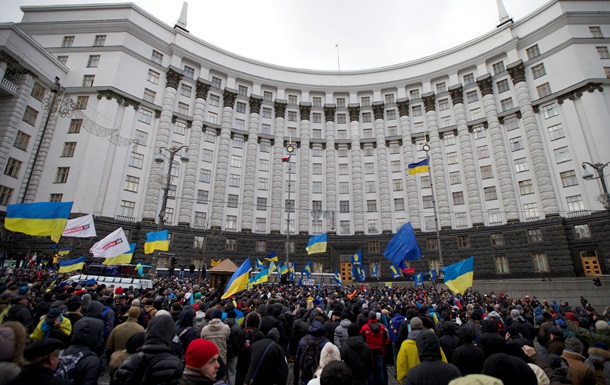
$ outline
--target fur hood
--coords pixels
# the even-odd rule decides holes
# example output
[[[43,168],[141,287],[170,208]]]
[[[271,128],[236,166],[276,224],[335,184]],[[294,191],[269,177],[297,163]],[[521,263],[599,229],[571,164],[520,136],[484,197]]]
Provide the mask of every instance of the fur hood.
[[[588,349],[588,352],[589,356],[597,356],[602,358],[607,361],[610,361],[610,352],[602,349],[593,347]]]

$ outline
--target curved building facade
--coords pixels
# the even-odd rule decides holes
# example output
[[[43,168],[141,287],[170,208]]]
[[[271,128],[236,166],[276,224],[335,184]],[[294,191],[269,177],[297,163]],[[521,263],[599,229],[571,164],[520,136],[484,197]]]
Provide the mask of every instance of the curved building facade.
[[[314,260],[317,271],[333,271],[360,247],[370,262],[383,261],[381,254],[392,235],[408,220],[415,228],[429,268],[438,266],[437,225],[446,264],[471,255],[479,256],[474,271],[481,276],[587,275],[607,272],[608,218],[601,181],[586,181],[595,168],[582,169],[583,161],[601,165],[610,160],[609,99],[605,88],[610,72],[610,7],[606,1],[552,1],[518,22],[507,22],[485,35],[447,51],[411,62],[360,71],[317,71],[281,67],[244,58],[211,45],[188,32],[184,25],[168,26],[133,4],[46,6],[26,6],[21,23],[1,26],[3,82],[15,88],[0,90],[3,103],[0,118],[4,123],[0,204],[52,200],[74,201],[74,212],[95,214],[101,228],[122,225],[139,241],[159,217],[168,170],[168,150],[186,146],[175,155],[170,174],[165,224],[171,231],[173,248],[161,264],[175,254],[184,265],[222,255],[238,259],[274,251],[283,256],[287,234],[293,260]],[[307,259],[304,247],[310,235],[329,231],[329,252]],[[430,173],[408,176],[407,165],[423,159],[430,156]],[[29,49],[50,63],[44,65],[17,50],[14,39],[26,39]],[[291,155],[285,150],[289,143],[297,148]],[[154,160],[161,154],[167,156],[162,164]]]

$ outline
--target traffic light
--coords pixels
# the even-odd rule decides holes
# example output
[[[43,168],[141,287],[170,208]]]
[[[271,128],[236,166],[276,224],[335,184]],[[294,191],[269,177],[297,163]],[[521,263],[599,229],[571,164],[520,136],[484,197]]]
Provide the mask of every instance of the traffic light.
[[[602,285],[600,278],[596,278],[598,277],[594,278],[593,279],[594,285],[599,287],[603,286]]]

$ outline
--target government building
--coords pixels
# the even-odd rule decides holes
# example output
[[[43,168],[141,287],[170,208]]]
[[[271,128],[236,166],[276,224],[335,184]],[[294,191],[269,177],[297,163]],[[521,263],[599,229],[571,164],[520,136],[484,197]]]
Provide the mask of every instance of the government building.
[[[272,252],[297,264],[297,271],[311,260],[315,272],[332,272],[339,268],[348,280],[350,256],[361,249],[365,264],[380,262],[382,279],[392,280],[383,251],[395,232],[406,222],[413,224],[424,258],[412,264],[419,270],[435,269],[475,255],[475,278],[567,277],[606,274],[610,271],[610,203],[603,176],[610,157],[610,4],[605,1],[550,1],[521,20],[511,20],[501,8],[497,29],[459,46],[414,61],[365,70],[324,71],[289,68],[245,58],[212,45],[188,32],[186,5],[175,26],[165,24],[133,3],[22,7],[22,22],[0,24],[0,212],[9,204],[45,201],[74,201],[72,217],[93,213],[100,238],[122,226],[132,242],[138,242],[135,259],[150,263],[152,257],[142,252],[147,232],[157,229],[159,220],[171,236],[170,250],[159,256],[158,269],[162,274],[175,257],[179,266],[210,264],[210,259],[229,258],[239,265],[246,257],[263,257]],[[12,256],[32,252],[51,254],[50,240],[17,235],[3,230],[1,246]],[[311,235],[328,232],[328,252],[309,256],[304,249]],[[87,253],[94,240],[63,239],[61,246],[71,246],[74,254]],[[430,172],[408,175],[407,165],[429,158]]]

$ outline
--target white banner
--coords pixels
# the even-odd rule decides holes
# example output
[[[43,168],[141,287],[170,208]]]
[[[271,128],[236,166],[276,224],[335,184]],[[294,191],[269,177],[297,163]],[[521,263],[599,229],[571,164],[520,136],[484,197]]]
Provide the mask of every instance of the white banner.
[[[302,284],[306,286],[314,286],[315,284],[315,279],[303,279]]]
[[[128,241],[122,228],[122,227],[110,234],[100,241],[93,245],[89,252],[95,257],[108,258],[115,257],[130,251],[130,246]]]
[[[65,228],[61,236],[68,237],[77,237],[82,238],[91,237],[95,237],[97,236],[93,219],[93,216],[91,214],[68,220]]]

